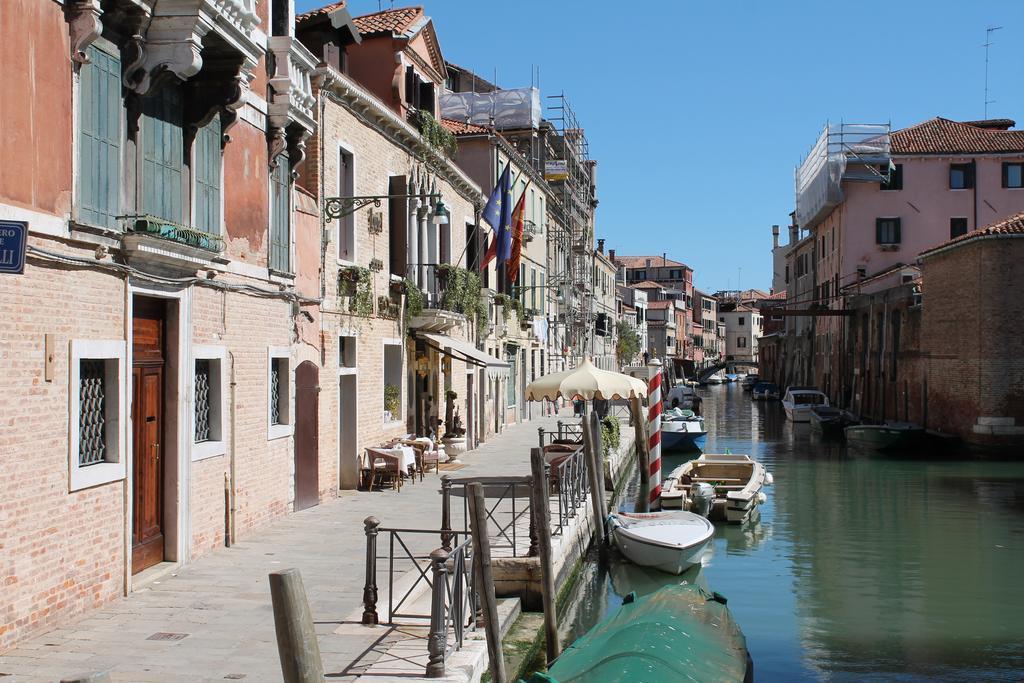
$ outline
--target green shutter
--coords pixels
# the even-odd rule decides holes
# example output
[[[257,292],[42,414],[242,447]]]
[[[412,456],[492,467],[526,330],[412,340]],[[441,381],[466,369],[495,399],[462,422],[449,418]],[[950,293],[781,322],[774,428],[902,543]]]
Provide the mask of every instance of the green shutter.
[[[211,122],[197,132],[195,146],[195,227],[205,232],[217,235],[221,234],[220,215],[221,177],[221,128],[219,116],[214,116]]]
[[[154,95],[145,100],[143,110],[144,163],[143,168],[143,212],[176,223],[183,223],[182,198],[183,140],[181,118],[182,109],[179,88],[168,85],[163,87]]]
[[[121,103],[120,76],[121,70],[120,59],[90,45],[86,50],[91,62],[82,66],[79,93],[79,168],[78,189],[79,219],[84,222],[112,229],[117,227],[116,217],[119,213],[120,175],[120,121]]]
[[[290,168],[287,154],[280,154],[271,175],[271,215],[269,264],[271,269],[283,272],[290,272],[290,207],[289,196]]]

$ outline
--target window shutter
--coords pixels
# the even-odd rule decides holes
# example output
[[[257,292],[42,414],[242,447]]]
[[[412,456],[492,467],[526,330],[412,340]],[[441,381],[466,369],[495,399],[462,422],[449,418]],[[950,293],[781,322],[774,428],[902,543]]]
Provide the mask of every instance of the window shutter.
[[[876,244],[882,244],[882,219],[876,219]]]
[[[289,223],[290,211],[289,179],[290,173],[288,154],[280,154],[271,176],[271,217],[269,263],[270,268],[282,272],[290,272],[290,227]]]
[[[183,143],[180,93],[177,87],[168,85],[163,87],[153,96],[146,99],[143,109],[144,122],[143,210],[148,214],[173,222],[182,223],[182,189]]]
[[[120,76],[121,70],[120,59],[90,45],[86,50],[91,62],[81,68],[79,115],[80,120],[78,197],[79,203],[79,218],[84,222],[112,229],[117,227],[116,217],[119,213],[120,177]]]
[[[211,122],[197,132],[195,144],[195,226],[202,231],[216,235],[221,234],[220,213],[221,183],[221,128],[219,116],[214,116]]]
[[[893,220],[893,243],[897,244],[901,244],[901,221],[898,217]]]

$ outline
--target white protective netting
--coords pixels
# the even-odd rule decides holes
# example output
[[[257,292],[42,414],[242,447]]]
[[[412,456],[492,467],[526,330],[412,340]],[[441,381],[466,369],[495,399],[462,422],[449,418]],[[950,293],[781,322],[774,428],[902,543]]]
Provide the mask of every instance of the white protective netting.
[[[485,126],[490,126],[492,119],[496,130],[508,130],[534,128],[539,126],[542,116],[539,89],[528,86],[528,88],[504,89],[486,93],[458,92],[445,91],[440,97],[441,113],[443,118]]]

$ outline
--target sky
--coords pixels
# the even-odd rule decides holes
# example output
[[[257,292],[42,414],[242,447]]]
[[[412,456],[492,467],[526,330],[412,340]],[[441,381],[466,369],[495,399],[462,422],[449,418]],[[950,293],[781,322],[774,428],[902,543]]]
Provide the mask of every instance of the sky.
[[[771,286],[771,224],[787,225],[794,204],[792,172],[828,122],[891,123],[894,130],[938,116],[962,120],[984,118],[986,28],[997,26],[990,52],[988,116],[1016,119],[1024,129],[1024,2],[1020,0],[862,0],[855,3],[784,0],[654,0],[620,3],[568,0],[485,2],[478,0],[424,0],[422,4],[433,20],[445,59],[497,80],[500,87],[529,87],[534,67],[539,65],[541,96],[565,93],[586,133],[592,157],[598,161],[596,234],[621,255],[666,254],[693,267],[698,288],[710,290]],[[413,4],[387,0],[349,0],[352,16]],[[326,4],[328,0],[296,0],[299,13]]]

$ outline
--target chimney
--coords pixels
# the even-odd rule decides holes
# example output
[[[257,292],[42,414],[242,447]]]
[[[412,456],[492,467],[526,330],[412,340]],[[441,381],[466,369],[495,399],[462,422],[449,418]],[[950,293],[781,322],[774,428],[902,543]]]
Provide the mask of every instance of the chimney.
[[[609,260],[611,260],[614,264],[615,258],[615,250],[613,249],[609,249],[608,256],[609,254]]]
[[[597,241],[598,252],[602,254],[604,253],[604,249],[605,239],[600,239],[600,237]]]
[[[791,214],[791,223],[789,227],[789,244],[792,245],[796,244],[799,240],[799,227],[796,220],[795,212]]]
[[[773,249],[777,249],[779,247],[779,243],[780,229],[778,224],[772,226],[773,242]]]

